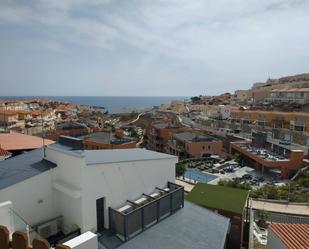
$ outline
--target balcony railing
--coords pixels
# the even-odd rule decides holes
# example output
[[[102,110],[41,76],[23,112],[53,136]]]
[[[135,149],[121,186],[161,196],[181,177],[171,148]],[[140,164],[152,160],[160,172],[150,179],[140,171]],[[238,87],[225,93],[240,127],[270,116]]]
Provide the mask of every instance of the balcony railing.
[[[168,181],[167,188],[163,189],[157,188],[155,192],[151,194],[145,194],[139,199],[135,201],[131,201],[127,200],[127,203],[123,207],[116,209],[109,207],[109,230],[121,239],[125,241],[165,218],[184,206],[184,188]]]
[[[272,97],[264,99],[268,102],[279,103],[291,103],[304,104],[305,102],[304,98],[298,98],[282,97]]]

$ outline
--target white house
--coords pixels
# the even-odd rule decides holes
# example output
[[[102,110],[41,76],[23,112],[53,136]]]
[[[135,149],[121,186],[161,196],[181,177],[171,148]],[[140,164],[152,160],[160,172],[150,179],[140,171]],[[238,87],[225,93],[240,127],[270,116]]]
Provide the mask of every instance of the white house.
[[[97,231],[98,226],[109,228],[108,207],[117,207],[129,200],[136,199],[144,193],[151,193],[157,187],[165,187],[168,182],[173,182],[175,178],[175,164],[178,159],[174,156],[141,149],[103,150],[92,151],[74,150],[70,147],[59,144],[55,144],[44,149],[38,149],[2,162],[0,166],[0,202],[7,201],[12,201],[15,211],[32,226],[63,215],[63,228],[68,231],[77,226],[83,231]],[[103,208],[97,213],[98,204]],[[97,219],[99,214],[101,220]]]
[[[225,248],[227,234],[229,230],[229,219],[198,206],[184,201],[184,191],[182,187],[175,184],[175,165],[178,159],[174,156],[142,149],[97,150],[93,151],[83,150],[82,140],[68,137],[60,137],[59,142],[48,146],[46,149],[37,149],[0,162],[0,223],[10,227],[11,232],[17,229],[29,231],[30,241],[37,231],[42,236],[47,238],[61,231],[66,235],[64,239],[56,240],[65,243],[67,238],[76,238],[67,242],[73,249],[85,248],[94,249],[97,238],[101,248],[115,248],[114,242],[118,241],[118,247],[122,249],[143,249],[147,243],[149,249],[172,248],[221,249]],[[84,234],[78,238],[75,232],[77,227]],[[104,229],[108,229],[108,233],[112,232],[112,237],[106,235]],[[28,223],[31,229],[24,229]],[[93,235],[90,231],[97,233],[97,237]]]
[[[219,105],[219,117],[224,120],[229,119],[231,114],[231,110],[229,106],[223,105]]]

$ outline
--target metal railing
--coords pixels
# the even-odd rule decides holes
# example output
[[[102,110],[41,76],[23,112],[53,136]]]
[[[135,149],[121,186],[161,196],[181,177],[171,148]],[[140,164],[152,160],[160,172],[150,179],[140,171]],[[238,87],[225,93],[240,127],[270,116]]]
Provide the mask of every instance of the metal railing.
[[[156,187],[160,194],[154,198],[150,195],[144,194],[145,200],[143,204],[136,204],[136,202],[128,201],[126,202],[132,205],[130,211],[122,212],[116,209],[109,207],[109,227],[110,231],[125,241],[129,239],[153,225],[163,219],[172,214],[177,210],[184,206],[184,188],[174,183],[168,182],[167,186],[169,190],[161,189]]]
[[[267,212],[266,219],[268,222],[273,223],[283,223],[302,224],[309,224],[309,216],[305,216],[297,215],[286,214],[271,212]],[[257,219],[261,218],[258,213],[257,215],[256,213],[255,219]]]

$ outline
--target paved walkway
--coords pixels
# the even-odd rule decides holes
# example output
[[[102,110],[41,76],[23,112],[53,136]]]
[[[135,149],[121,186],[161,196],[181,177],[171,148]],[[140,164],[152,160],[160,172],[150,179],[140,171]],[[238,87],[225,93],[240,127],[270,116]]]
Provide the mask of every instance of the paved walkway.
[[[194,187],[196,185],[192,184],[179,180],[176,179],[175,182],[177,184],[184,187],[185,192],[191,192],[191,191]]]
[[[309,204],[305,205],[289,203],[290,204],[284,203],[279,203],[268,201],[256,200],[252,200],[252,208],[255,209],[263,210],[271,212],[277,212],[289,214],[302,215],[309,216]]]

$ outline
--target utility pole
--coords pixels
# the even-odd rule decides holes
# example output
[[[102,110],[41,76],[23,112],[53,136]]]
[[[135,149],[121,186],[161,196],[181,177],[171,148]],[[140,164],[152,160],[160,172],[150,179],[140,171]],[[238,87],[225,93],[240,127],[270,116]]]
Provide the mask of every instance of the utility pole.
[[[289,204],[290,200],[290,180],[288,183],[288,198],[287,199]]]

